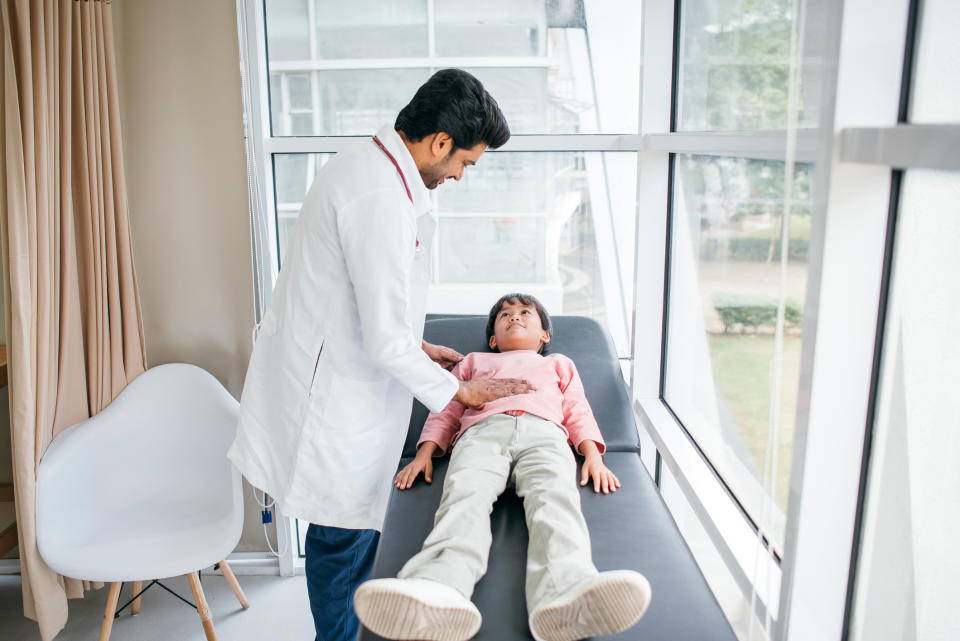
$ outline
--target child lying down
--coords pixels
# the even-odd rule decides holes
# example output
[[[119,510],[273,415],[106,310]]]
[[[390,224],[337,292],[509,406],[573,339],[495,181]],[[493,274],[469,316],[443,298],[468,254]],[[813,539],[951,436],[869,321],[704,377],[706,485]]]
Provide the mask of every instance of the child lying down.
[[[461,641],[473,637],[481,627],[481,613],[470,600],[475,584],[485,574],[491,541],[490,514],[498,496],[510,482],[523,501],[529,535],[525,587],[530,631],[538,641],[567,641],[617,633],[634,625],[643,616],[651,597],[651,586],[642,574],[629,570],[599,572],[592,563],[588,530],[580,508],[575,459],[568,443],[584,456],[580,485],[592,481],[594,492],[614,493],[621,483],[601,460],[605,446],[574,363],[563,354],[541,354],[550,339],[550,318],[540,302],[530,295],[506,294],[491,308],[485,333],[492,353],[469,353],[453,372],[463,381],[486,375],[527,379],[536,389],[533,393],[501,398],[473,410],[453,400],[440,414],[430,414],[423,428],[415,459],[396,475],[395,485],[402,490],[409,488],[421,473],[431,483],[433,457],[452,452],[433,529],[419,552],[405,564],[396,578],[368,580],[358,588],[354,599],[356,615],[369,630],[385,638],[398,640]]]

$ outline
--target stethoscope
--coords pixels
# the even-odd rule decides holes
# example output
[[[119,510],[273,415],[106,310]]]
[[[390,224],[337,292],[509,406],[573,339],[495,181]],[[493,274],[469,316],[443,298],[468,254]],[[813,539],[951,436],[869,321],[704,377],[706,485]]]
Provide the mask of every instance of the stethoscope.
[[[372,136],[373,141],[387,157],[392,163],[396,169],[400,177],[409,199],[412,205],[414,202],[413,197],[404,175],[396,159],[384,145],[377,136]],[[419,239],[416,239],[416,247],[418,251],[420,248],[420,244]]]
[[[395,167],[400,177],[406,191],[407,195],[410,200],[411,204],[413,204],[413,197],[403,173],[396,159],[382,143],[377,136],[373,136],[372,140],[388,158]]]

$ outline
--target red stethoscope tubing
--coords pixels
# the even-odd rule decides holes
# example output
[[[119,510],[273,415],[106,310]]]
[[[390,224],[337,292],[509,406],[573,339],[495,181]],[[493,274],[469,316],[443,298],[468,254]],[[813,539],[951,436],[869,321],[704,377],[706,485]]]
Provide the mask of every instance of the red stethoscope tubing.
[[[408,197],[410,201],[413,205],[413,197],[403,173],[395,157],[390,153],[377,136],[373,136],[373,141],[394,165],[402,181]]]

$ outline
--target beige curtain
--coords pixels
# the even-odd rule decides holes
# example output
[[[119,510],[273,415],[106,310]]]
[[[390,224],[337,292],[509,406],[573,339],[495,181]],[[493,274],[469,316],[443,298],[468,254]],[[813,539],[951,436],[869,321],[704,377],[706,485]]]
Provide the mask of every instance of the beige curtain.
[[[111,9],[108,0],[0,0],[2,32],[0,99],[0,156],[0,249],[5,301],[14,479],[25,614],[38,621],[43,640],[52,639],[62,628],[67,618],[67,598],[83,596],[83,583],[56,575],[40,558],[36,544],[34,497],[37,465],[50,442],[60,430],[99,411],[146,367],[139,297],[133,264],[123,166]]]

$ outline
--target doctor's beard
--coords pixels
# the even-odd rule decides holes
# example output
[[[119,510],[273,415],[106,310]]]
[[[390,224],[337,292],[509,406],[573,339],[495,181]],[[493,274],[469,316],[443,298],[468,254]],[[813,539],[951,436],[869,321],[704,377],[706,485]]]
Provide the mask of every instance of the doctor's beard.
[[[448,176],[451,159],[453,151],[444,159],[432,165],[427,166],[419,170],[420,174],[425,186],[430,190],[436,189],[443,180]]]

